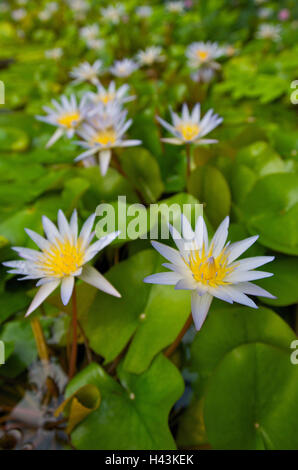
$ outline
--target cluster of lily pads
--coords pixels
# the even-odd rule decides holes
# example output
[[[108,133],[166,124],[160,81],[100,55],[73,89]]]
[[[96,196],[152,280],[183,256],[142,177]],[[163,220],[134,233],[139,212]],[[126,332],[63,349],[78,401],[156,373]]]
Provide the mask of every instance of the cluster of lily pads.
[[[73,446],[78,449],[166,449],[175,448],[274,449],[296,448],[297,423],[292,418],[298,410],[295,395],[298,383],[298,371],[289,358],[297,330],[297,191],[298,183],[295,108],[290,98],[298,67],[296,6],[291,0],[281,9],[276,1],[232,2],[226,0],[153,2],[149,6],[130,0],[112,5],[85,0],[45,1],[17,0],[1,4],[1,79],[5,85],[5,101],[0,117],[1,219],[0,228],[1,284],[0,339],[6,348],[6,362],[0,369],[1,448],[10,445],[9,431],[25,421],[24,432],[14,446],[39,448]],[[149,204],[171,207],[170,240],[150,241],[149,226],[141,226],[135,239],[117,229],[104,235],[95,225],[97,205],[107,203],[132,220],[128,205],[138,202],[143,221],[149,217]],[[186,203],[192,208],[189,218],[179,214]],[[62,412],[65,442],[58,442]],[[271,273],[255,270],[271,260]],[[55,423],[45,434],[44,426],[50,414]],[[195,217],[195,206],[203,204],[204,216]],[[39,416],[26,422],[24,409]],[[125,196],[127,202],[119,207],[118,196]],[[11,247],[21,259],[11,259]],[[18,392],[13,392],[11,382],[18,384]]]

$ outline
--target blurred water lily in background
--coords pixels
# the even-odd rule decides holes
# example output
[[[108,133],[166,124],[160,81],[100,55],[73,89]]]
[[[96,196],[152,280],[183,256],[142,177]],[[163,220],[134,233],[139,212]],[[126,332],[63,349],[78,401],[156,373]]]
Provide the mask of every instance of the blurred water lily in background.
[[[119,104],[123,104],[133,100],[136,98],[133,96],[127,96],[129,89],[129,85],[125,84],[121,86],[117,89],[114,81],[111,81],[106,89],[100,82],[97,86],[97,92],[91,92],[87,95],[94,104],[103,103],[101,104],[107,105],[112,102],[115,102]]]
[[[90,115],[88,122],[83,123],[77,134],[83,139],[78,144],[87,150],[75,158],[77,162],[98,154],[99,163],[102,176],[106,174],[111,158],[111,149],[121,147],[127,147],[140,145],[141,141],[136,139],[126,140],[123,138],[125,133],[132,124],[132,119],[126,120],[127,111],[120,109],[118,102],[112,102],[105,104],[101,102]]]
[[[203,137],[209,133],[221,123],[224,120],[216,114],[214,114],[212,109],[208,111],[201,120],[201,108],[199,102],[195,105],[191,113],[190,112],[187,105],[184,102],[182,109],[182,113],[181,118],[178,114],[171,111],[171,114],[173,125],[169,124],[161,118],[157,116],[158,121],[171,133],[175,136],[172,138],[162,138],[162,141],[168,143],[176,145],[180,145],[188,143],[201,144],[199,145],[217,143],[217,140],[213,139],[203,139]]]
[[[124,78],[129,77],[132,73],[138,69],[138,64],[131,59],[125,59],[121,60],[117,60],[110,69],[111,72],[113,76]]]
[[[53,108],[45,106],[44,109],[48,114],[47,116],[37,116],[37,119],[57,127],[57,129],[47,144],[47,148],[53,145],[64,133],[69,138],[73,137],[77,128],[84,118],[87,112],[87,106],[86,99],[82,99],[78,104],[75,95],[71,95],[70,99],[63,95],[60,99],[60,104],[57,100],[52,100]]]
[[[279,25],[265,24],[265,23],[260,25],[257,31],[256,36],[257,38],[262,39],[269,39],[274,41],[278,41],[280,38],[281,29]]]
[[[180,458],[192,455],[194,464],[199,464],[200,450],[297,450],[298,417],[298,315],[298,238],[297,41],[298,19],[295,1],[166,0],[143,3],[136,0],[95,1],[91,0],[2,0],[0,6],[0,342],[0,450],[104,450],[104,464],[120,463],[122,450],[129,452],[130,465],[137,449],[144,452],[178,450]],[[157,463],[166,463],[162,452]],[[270,262],[268,270],[260,267]]]
[[[142,65],[149,66],[156,62],[161,62],[165,59],[163,55],[162,56],[162,51],[161,47],[156,46],[152,46],[150,47],[149,47],[143,51],[139,51],[137,56],[138,60],[138,62]]]
[[[125,12],[125,8],[122,4],[118,3],[118,4],[109,6],[101,9],[101,14],[105,21],[110,21],[115,24],[119,23]]]
[[[89,62],[84,62],[77,66],[73,68],[71,72],[70,71],[70,76],[74,79],[72,83],[81,83],[85,81],[89,82],[95,85],[99,83],[98,77],[101,72],[102,66],[102,62],[101,60],[97,60],[92,64],[87,63]]]
[[[194,81],[198,81],[209,82],[214,76],[216,71],[218,71],[221,67],[219,63],[215,60],[226,54],[225,53],[225,48],[221,47],[216,43],[206,42],[196,42],[189,45],[186,51],[186,56],[188,59],[188,63],[190,68],[195,69],[191,75]]]

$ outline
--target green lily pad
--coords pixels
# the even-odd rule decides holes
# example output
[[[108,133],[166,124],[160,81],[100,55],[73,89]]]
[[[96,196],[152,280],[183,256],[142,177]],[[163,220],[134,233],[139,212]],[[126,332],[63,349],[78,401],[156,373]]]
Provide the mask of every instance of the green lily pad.
[[[89,339],[90,345],[96,352],[104,357],[106,362],[112,362],[131,340],[124,362],[124,368],[130,372],[140,373],[147,369],[155,355],[161,351],[174,341],[185,322],[190,312],[190,296],[188,291],[175,291],[173,286],[144,284],[143,280],[147,275],[162,271],[161,265],[164,259],[154,250],[147,250],[139,253],[111,268],[105,277],[118,289],[122,296],[121,300],[99,291],[89,311],[87,320],[84,324],[84,328]]]
[[[240,206],[244,219],[248,229],[251,234],[260,234],[259,243],[267,247],[286,254],[298,255],[298,174],[291,173],[275,173],[264,177],[258,180]]]
[[[216,449],[223,449],[262,450],[266,449],[277,450],[298,450],[297,442],[298,424],[297,418],[298,412],[297,390],[298,384],[298,368],[290,363],[289,352],[267,344],[253,343],[238,347],[226,355],[215,371],[211,378],[205,400],[204,413],[207,435],[212,447]]]
[[[228,306],[217,301],[213,301],[209,313],[202,329],[197,334],[191,346],[191,370],[198,373],[197,387],[201,395],[204,391],[208,380],[214,372],[216,368],[228,353],[239,346],[243,344],[255,342],[260,342],[264,343],[287,350],[289,349],[291,343],[295,338],[295,334],[285,322],[278,315],[268,308],[261,307],[257,310],[246,307],[236,305]]]
[[[191,174],[188,183],[188,189],[190,193],[202,202],[205,206],[205,211],[210,221],[214,227],[217,227],[225,217],[229,214],[231,205],[231,196],[229,187],[225,178],[221,172],[217,168],[210,165],[207,165],[203,167],[197,167]]]
[[[30,142],[28,135],[20,129],[16,128],[4,127],[0,127],[0,147],[1,151],[5,151],[22,152],[26,150],[29,146]]]

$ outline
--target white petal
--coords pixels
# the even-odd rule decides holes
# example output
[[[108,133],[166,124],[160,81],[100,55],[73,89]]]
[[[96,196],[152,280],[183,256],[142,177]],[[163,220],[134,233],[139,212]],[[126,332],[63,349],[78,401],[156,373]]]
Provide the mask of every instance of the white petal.
[[[272,299],[276,299],[276,296],[273,295],[266,290],[250,282],[245,282],[237,284],[237,288],[238,288],[243,292],[247,294],[270,298]]]
[[[198,249],[201,249],[204,241],[204,234],[207,229],[203,218],[202,216],[199,216],[196,223],[195,232],[196,241],[197,243]]]
[[[160,273],[157,273],[146,277],[144,280],[145,283],[155,284],[170,285],[174,285],[181,279],[181,275],[179,273],[175,272],[164,272]]]
[[[61,298],[63,305],[67,305],[69,301],[73,291],[74,283],[74,278],[73,276],[69,276],[62,279],[61,288]]]
[[[179,280],[176,285],[175,288],[177,290],[195,290],[197,286],[197,284],[195,280],[190,276],[188,278],[184,278]]]
[[[181,139],[177,138],[162,138],[161,140],[162,142],[171,144],[176,145],[183,145],[184,143],[185,142]]]
[[[90,246],[87,250],[84,257],[85,261],[86,262],[87,262],[87,258],[89,258],[88,261],[91,259],[90,256],[92,257],[100,251],[110,244],[119,236],[120,232],[121,231],[117,231],[109,234],[103,237],[99,240]]]
[[[55,290],[60,283],[60,280],[56,280],[45,284],[41,286],[31,303],[27,311],[25,316],[27,317],[28,316],[41,305],[44,300]]]
[[[192,229],[191,225],[186,216],[182,213],[181,216],[181,227],[183,238],[187,241],[192,241],[194,238],[194,233]]]
[[[40,257],[40,252],[36,250],[22,247],[12,247],[12,249],[18,253],[20,257],[30,260],[35,261]]]
[[[182,238],[180,233],[170,224],[168,224],[169,228],[169,230],[176,245],[179,251],[183,254],[184,254],[184,242]]]
[[[48,148],[50,147],[63,135],[64,131],[62,128],[58,128],[47,143],[46,146],[46,148]]]
[[[248,297],[242,292],[239,284],[232,286],[226,286],[224,287],[225,291],[229,294],[233,301],[253,308],[258,308],[258,306]]]
[[[192,121],[192,122],[197,123],[200,121],[200,104],[198,103],[194,106],[191,117]]]
[[[208,292],[213,296],[219,299],[232,304],[233,302],[233,300],[228,292],[225,288],[225,286],[217,287],[212,287],[208,286]]]
[[[50,245],[48,241],[46,239],[30,229],[26,229],[25,227],[25,230],[28,235],[35,243],[41,250],[49,249]]]
[[[82,247],[84,248],[86,247],[88,242],[91,239],[89,239],[92,229],[96,215],[95,213],[88,217],[88,218],[83,225],[80,233],[79,237],[82,241]]]
[[[52,243],[54,243],[57,239],[60,240],[61,238],[60,234],[56,226],[55,225],[48,217],[44,216],[43,215],[42,220],[43,228],[48,240]]]
[[[175,133],[175,128],[167,122],[161,118],[157,116],[158,117],[156,117],[160,124],[165,128],[171,133]]]
[[[116,297],[121,297],[120,293],[113,287],[111,283],[107,280],[94,268],[91,266],[87,265],[82,269],[82,274],[78,277],[87,283],[107,293]]]
[[[198,138],[200,139],[196,140],[193,141],[195,145],[204,145],[218,143],[218,140],[214,139],[204,139]]]
[[[163,256],[171,262],[175,264],[181,265],[185,263],[184,262],[179,252],[175,249],[164,244],[155,241],[151,241],[152,246]]]
[[[209,310],[213,297],[208,293],[205,294],[201,296],[196,292],[193,292],[191,298],[191,306],[193,319],[195,326],[196,330],[200,330],[205,320]]]
[[[99,154],[99,159],[100,169],[102,176],[105,176],[107,172],[109,165],[111,157],[111,150],[107,149],[105,150],[101,150]]]
[[[257,235],[256,235],[237,242],[231,244],[227,250],[228,262],[230,263],[236,259],[252,245],[257,240],[259,236]]]
[[[137,146],[142,144],[142,142],[143,141],[134,139],[131,139],[127,140],[123,140],[118,144],[122,147],[124,147]]]
[[[47,278],[49,277],[46,277],[39,279],[40,280],[36,283],[36,287],[38,287],[50,282],[53,282],[53,277]]]
[[[72,236],[69,224],[62,210],[60,209],[59,208],[58,215],[58,225],[60,233],[64,239],[64,237],[67,237],[70,241],[72,238]]]
[[[78,219],[77,212],[76,208],[73,212],[73,213],[70,220],[70,229],[74,240],[76,240],[78,235]]]
[[[228,282],[237,283],[246,281],[250,281],[264,278],[269,277],[273,275],[273,273],[266,272],[260,271],[240,271],[238,272],[236,268],[235,270],[224,279]]]
[[[241,271],[245,270],[246,271],[250,270],[255,269],[269,262],[273,261],[275,257],[273,256],[257,256],[255,257],[245,258],[235,262],[229,266],[233,266],[233,265],[237,267],[237,271]]]
[[[98,147],[94,147],[94,148],[89,149],[86,151],[82,153],[78,156],[76,157],[74,161],[77,162],[84,159],[89,157],[89,156],[93,155],[99,151],[99,149]]]

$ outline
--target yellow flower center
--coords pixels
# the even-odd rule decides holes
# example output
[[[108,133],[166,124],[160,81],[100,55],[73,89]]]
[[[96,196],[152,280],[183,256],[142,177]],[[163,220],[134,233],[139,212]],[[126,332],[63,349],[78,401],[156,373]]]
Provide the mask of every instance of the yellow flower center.
[[[230,284],[224,280],[228,274],[234,270],[234,267],[228,267],[227,262],[227,258],[224,249],[216,258],[212,256],[212,246],[209,251],[205,253],[204,246],[202,250],[196,250],[191,252],[189,258],[188,262],[186,262],[191,270],[194,279],[199,282],[212,287],[216,287],[221,285],[225,285]]]
[[[104,103],[102,104],[106,104],[105,105],[114,100],[116,94],[107,92],[107,93],[99,95],[98,97],[98,101]]]
[[[207,51],[204,51],[198,50],[197,53],[198,58],[203,61],[207,59],[209,55]]]
[[[53,243],[49,249],[50,250],[44,250],[42,256],[41,267],[47,274],[47,276],[59,277],[60,278],[73,274],[83,265],[84,259],[84,251],[82,248],[80,239],[76,242],[70,241],[66,238],[63,242],[57,241],[57,244]]]
[[[66,113],[59,117],[58,122],[61,125],[67,128],[71,128],[75,126],[80,119],[80,114],[77,110],[76,112],[72,112]]]
[[[92,141],[93,144],[98,143],[104,146],[111,145],[115,144],[117,138],[115,130],[112,128],[106,128],[108,129],[101,130],[96,134]]]
[[[193,123],[180,123],[176,128],[181,134],[184,140],[190,141],[191,140],[195,138],[198,134],[200,130],[199,126],[197,124]]]

